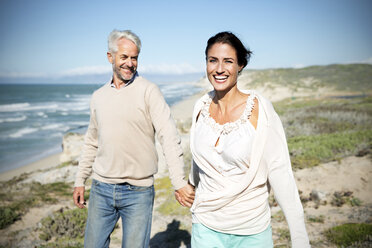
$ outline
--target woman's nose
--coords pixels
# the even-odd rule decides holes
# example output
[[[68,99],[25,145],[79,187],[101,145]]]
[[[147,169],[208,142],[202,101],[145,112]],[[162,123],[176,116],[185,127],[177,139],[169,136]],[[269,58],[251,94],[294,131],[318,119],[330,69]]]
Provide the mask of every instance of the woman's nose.
[[[218,63],[217,68],[217,72],[220,73],[224,72],[224,68],[222,63]]]

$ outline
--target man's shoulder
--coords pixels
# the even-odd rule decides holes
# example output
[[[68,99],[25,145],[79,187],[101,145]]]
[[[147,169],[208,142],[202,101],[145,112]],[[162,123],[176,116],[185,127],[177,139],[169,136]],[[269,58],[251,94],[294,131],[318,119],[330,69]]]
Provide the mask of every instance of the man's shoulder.
[[[133,89],[138,92],[141,92],[146,95],[152,94],[155,92],[161,92],[159,86],[156,84],[141,76],[137,76],[135,80],[131,85],[135,87]]]
[[[150,81],[142,76],[137,76],[134,81],[133,83],[139,85],[141,85],[145,87],[156,87],[158,86],[154,83]]]
[[[106,83],[102,85],[97,89],[93,92],[92,96],[95,97],[102,94],[108,89],[109,85],[107,84],[110,84],[106,82]]]

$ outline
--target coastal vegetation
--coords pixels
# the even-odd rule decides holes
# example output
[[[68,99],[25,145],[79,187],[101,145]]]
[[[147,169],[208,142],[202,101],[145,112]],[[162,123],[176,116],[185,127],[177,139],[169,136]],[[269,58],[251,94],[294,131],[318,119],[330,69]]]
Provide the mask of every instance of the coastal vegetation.
[[[6,228],[20,218],[31,208],[40,206],[43,204],[53,204],[59,202],[61,197],[71,197],[71,185],[63,182],[58,182],[47,184],[43,184],[35,182],[20,184],[16,183],[22,178],[25,178],[25,174],[19,178],[0,184],[0,199],[1,203],[0,210],[0,229]]]
[[[162,203],[160,205],[157,209],[157,211],[163,215],[178,216],[182,216],[189,215],[190,213],[189,209],[181,206],[180,205],[175,199],[173,189],[169,178],[167,177],[163,177],[165,178],[157,179],[155,182],[155,189],[157,193],[156,193],[158,198],[163,197]]]
[[[333,227],[325,231],[325,235],[329,241],[335,244],[339,247],[371,247],[372,239],[372,224],[362,223],[347,223],[337,226]]]
[[[71,209],[66,209],[62,208],[50,216],[42,219],[39,230],[39,238],[44,241],[48,241],[52,240],[52,242],[46,244],[40,247],[83,247],[84,233],[85,226],[87,217],[87,209],[77,209],[79,208]]]
[[[315,166],[321,163],[337,160],[353,155],[362,156],[370,153],[372,146],[372,131],[369,124],[372,123],[372,96],[361,96],[353,98],[341,98],[305,99],[286,100],[275,104],[274,106],[281,118],[287,135],[289,150],[291,156],[292,164],[295,169],[300,169]]]
[[[273,104],[283,123],[286,135],[293,168],[298,171],[309,168],[315,168],[319,165],[333,161],[339,162],[348,156],[370,157],[372,146],[372,65],[347,65],[315,66],[297,69],[244,70],[240,78],[252,88],[263,86],[270,88],[284,86],[296,93],[304,89],[311,91],[324,87],[333,89],[337,94],[326,96],[311,95],[290,97]],[[67,181],[48,183],[41,183],[30,180],[30,174],[23,174],[6,182],[0,182],[0,233],[10,233],[6,241],[0,242],[0,247],[35,247],[83,247],[83,235],[87,212],[72,206],[73,181]],[[305,211],[305,219],[308,226],[316,230],[319,234],[312,242],[312,247],[371,247],[372,240],[371,209],[370,204],[356,196],[358,192],[336,188],[328,192],[328,198],[322,199],[317,198],[311,193],[309,197],[299,192]],[[189,209],[180,206],[174,198],[174,193],[169,177],[156,177],[155,184],[156,197],[155,201],[154,216],[176,222],[173,233],[187,235],[191,227],[188,219],[190,215]],[[290,247],[290,235],[283,212],[277,209],[272,215],[273,233],[275,247]],[[53,205],[58,206],[37,221],[26,236],[23,231],[5,232],[18,223],[30,210]],[[314,211],[326,207],[331,208],[342,215],[349,215],[348,209],[354,212],[360,211],[362,217],[345,221],[329,226],[334,213]],[[181,134],[187,136],[191,125],[191,118],[176,122]],[[187,147],[184,151],[185,173],[188,174],[192,160],[190,151]],[[76,158],[57,165],[52,170],[76,166]],[[33,233],[34,240],[22,245],[18,242],[25,242],[24,237],[31,237],[29,233]],[[278,208],[274,198],[270,195],[270,205],[274,210]],[[179,240],[183,237],[168,235],[167,240],[171,244],[173,238]],[[85,198],[89,199],[89,188],[87,188]],[[181,222],[181,231],[177,219],[186,220]],[[371,183],[366,176],[364,184]],[[306,208],[313,210],[307,213]]]
[[[297,91],[303,88],[314,89],[325,87],[329,87],[339,91],[350,91],[363,93],[367,90],[371,91],[372,75],[372,65],[368,64],[332,64],[334,65],[320,66],[311,66],[303,68],[285,68],[275,69],[253,70],[245,70],[242,75],[242,80],[248,79],[250,87],[255,88],[269,83],[276,85],[286,86],[296,91]]]

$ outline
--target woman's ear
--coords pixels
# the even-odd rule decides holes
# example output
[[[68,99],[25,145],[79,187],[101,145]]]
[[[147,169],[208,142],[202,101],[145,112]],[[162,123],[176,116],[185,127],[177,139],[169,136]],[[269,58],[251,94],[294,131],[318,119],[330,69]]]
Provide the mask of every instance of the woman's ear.
[[[238,74],[240,74],[242,71],[244,67],[242,64],[241,66],[239,66]]]

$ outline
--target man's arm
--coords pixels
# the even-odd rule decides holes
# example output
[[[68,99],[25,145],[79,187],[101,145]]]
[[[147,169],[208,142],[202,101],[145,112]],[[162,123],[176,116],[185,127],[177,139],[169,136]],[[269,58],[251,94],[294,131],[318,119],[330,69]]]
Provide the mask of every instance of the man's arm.
[[[177,131],[175,123],[171,115],[170,109],[165,100],[161,92],[157,86],[153,86],[149,91],[147,96],[149,111],[158,139],[162,147],[166,163],[168,167],[171,181],[176,191],[175,194],[176,198],[182,206],[186,206],[191,207],[194,199],[194,187],[186,182],[185,177],[183,157],[183,153],[181,145],[181,141]]]
[[[74,203],[77,207],[81,208],[85,208],[85,201],[84,197],[85,187],[83,186],[79,187],[74,187],[73,197]]]
[[[97,152],[98,146],[97,125],[95,113],[94,108],[91,101],[90,108],[90,121],[88,129],[84,139],[84,145],[82,150],[82,154],[79,160],[78,172],[76,176],[73,197],[75,205],[80,208],[84,208],[85,202],[84,196],[85,188],[85,183],[86,179],[90,176],[92,169],[92,165],[94,162]]]
[[[178,134],[175,123],[171,115],[170,109],[165,100],[160,90],[155,84],[149,86],[145,95],[146,99],[145,100],[148,107],[149,112],[159,143],[161,144],[166,163],[168,167],[170,177],[172,184],[176,190],[183,188],[187,183],[185,179],[184,165],[183,158],[183,153],[181,145],[181,140]]]

